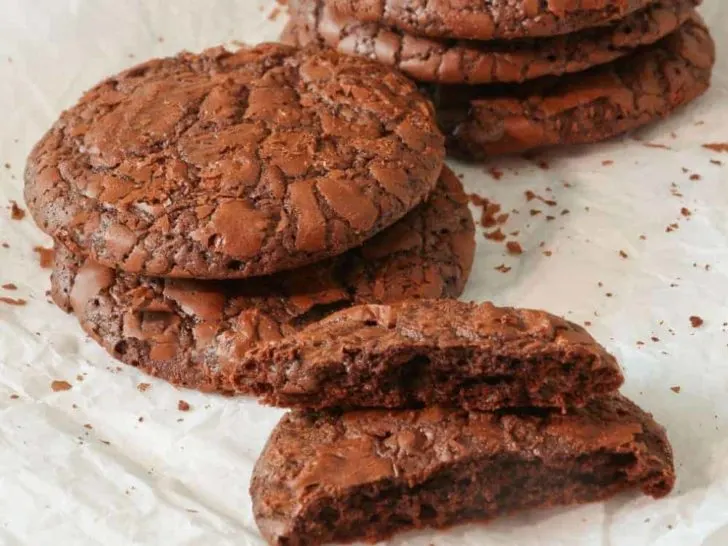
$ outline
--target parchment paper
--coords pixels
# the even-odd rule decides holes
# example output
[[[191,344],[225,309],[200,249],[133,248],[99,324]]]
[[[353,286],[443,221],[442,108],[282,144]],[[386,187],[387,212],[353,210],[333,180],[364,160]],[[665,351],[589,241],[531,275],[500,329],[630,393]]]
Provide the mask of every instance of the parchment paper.
[[[272,0],[1,0],[0,9],[0,244],[0,284],[16,283],[18,291],[0,290],[0,297],[27,299],[25,307],[0,303],[0,545],[90,544],[263,545],[253,522],[248,486],[252,465],[281,413],[247,400],[231,400],[176,389],[119,364],[83,335],[76,321],[47,302],[48,270],[41,269],[33,246],[50,244],[29,219],[10,220],[9,199],[22,205],[22,171],[28,150],[59,114],[99,79],[144,59],[234,41],[255,42],[275,38],[286,17],[270,15],[279,5]],[[675,493],[663,502],[627,495],[605,504],[527,514],[485,526],[471,525],[447,531],[407,534],[390,542],[397,545],[536,546],[596,545],[724,546],[728,544],[728,295],[728,155],[704,149],[702,144],[728,141],[728,4],[719,0],[707,0],[702,10],[716,34],[720,56],[713,91],[672,119],[612,143],[546,154],[534,159],[509,159],[475,167],[452,163],[470,190],[495,199],[511,217],[501,229],[524,248],[522,256],[509,256],[502,242],[487,241],[481,228],[475,269],[465,298],[548,309],[579,322],[591,322],[591,332],[622,360],[627,376],[625,391],[666,425],[676,453],[679,481]],[[71,390],[54,392],[50,385],[55,379],[69,382]],[[527,189],[558,205],[526,200]],[[177,410],[179,399],[192,405],[188,413]],[[705,324],[694,329],[689,317],[700,316]]]

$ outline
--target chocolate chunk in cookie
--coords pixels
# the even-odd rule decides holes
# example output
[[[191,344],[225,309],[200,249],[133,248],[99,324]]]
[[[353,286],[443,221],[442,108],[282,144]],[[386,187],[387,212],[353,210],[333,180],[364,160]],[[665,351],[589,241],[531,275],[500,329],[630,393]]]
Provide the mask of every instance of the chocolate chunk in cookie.
[[[617,391],[623,378],[616,360],[581,327],[545,312],[496,307],[488,303],[479,305],[447,300],[421,300],[388,305],[366,305],[341,311],[282,341],[264,344],[245,354],[232,381],[243,392],[254,392],[266,402],[277,406],[316,409],[331,408],[414,408],[434,405],[460,407],[470,410],[493,410],[512,407],[545,407],[565,409],[571,406],[584,406],[592,397]]]
[[[336,310],[358,304],[391,302],[412,298],[444,298],[460,296],[469,275],[474,255],[474,224],[462,186],[456,176],[446,168],[432,197],[397,223],[356,249],[318,264],[268,277],[225,281],[205,281],[151,278],[122,273],[70,253],[59,245],[52,281],[52,295],[58,305],[75,314],[84,329],[113,355],[126,363],[178,385],[206,391],[229,392],[233,390],[227,379],[247,350],[261,342],[279,339]]]
[[[665,117],[701,95],[709,88],[715,59],[714,43],[704,23],[697,15],[693,15],[679,30],[653,45],[639,50],[633,55],[583,73],[556,78],[546,78],[518,86],[508,86],[498,89],[474,86],[440,86],[433,90],[441,125],[448,135],[450,152],[476,158],[493,155],[522,152],[531,149],[557,145],[591,143],[614,137]]]
[[[353,17],[363,22],[378,23],[416,35],[437,38],[454,38],[479,40],[508,39],[551,36],[569,33],[591,27],[602,26],[623,18],[633,12],[652,4],[655,0],[482,0],[325,0],[328,6],[342,14]]]
[[[607,63],[630,53],[637,47],[654,43],[676,29],[690,17],[700,0],[660,0],[612,25],[554,37],[525,40],[493,41],[446,41],[423,38],[373,23],[363,23],[354,18],[345,16],[328,6],[324,0],[298,0],[291,4],[291,19],[284,33],[284,40],[300,46],[315,43],[332,47],[343,53],[362,56],[396,67],[417,81],[453,84],[476,84],[522,82],[544,76],[579,72],[598,65]]]
[[[254,515],[263,535],[271,545],[304,546],[359,540],[374,542],[404,530],[428,527],[442,528],[470,521],[484,521],[523,510],[600,501],[632,488],[659,499],[670,492],[675,482],[672,453],[664,431],[650,416],[628,400],[617,396],[595,399],[587,407],[566,415],[539,411],[480,413],[435,408],[397,411],[374,410],[333,415],[292,413],[283,417],[268,442],[254,470],[251,487]]]
[[[430,195],[443,165],[444,147],[430,104],[406,78],[377,63],[317,49],[300,50],[275,43],[230,53],[221,49],[150,61],[100,83],[68,110],[34,148],[27,163],[25,193],[31,213],[42,228],[71,249],[106,266],[132,273],[175,278],[229,279],[263,275],[302,266],[344,253],[396,222]]]

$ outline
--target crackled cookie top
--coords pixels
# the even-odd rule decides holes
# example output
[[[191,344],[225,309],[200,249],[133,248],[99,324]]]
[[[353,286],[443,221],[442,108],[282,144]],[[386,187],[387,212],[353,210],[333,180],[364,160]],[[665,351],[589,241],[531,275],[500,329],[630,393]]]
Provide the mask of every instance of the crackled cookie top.
[[[664,117],[703,94],[710,86],[715,59],[715,44],[704,22],[696,12],[679,29],[653,45],[641,49],[632,55],[582,73],[556,78],[546,78],[494,91],[484,86],[439,86],[435,93],[441,125],[448,135],[451,153],[478,158],[509,153],[517,153],[548,146],[597,142],[633,130]]]
[[[652,3],[653,0],[439,0],[326,0],[327,4],[341,13],[352,16],[364,22],[376,22],[422,36],[485,40],[551,36],[573,32],[586,28],[608,24]]]
[[[591,67],[606,63],[633,52],[636,47],[653,43],[672,32],[690,16],[700,0],[660,0],[642,10],[638,11],[611,25],[558,36],[532,40],[458,41],[429,39],[373,23],[362,22],[327,5],[325,0],[298,0],[291,4],[291,19],[284,33],[284,41],[300,46],[316,43],[332,47],[343,53],[367,57],[397,68],[418,81],[454,84],[475,84],[521,82],[543,76],[579,72]]]
[[[257,344],[282,338],[337,310],[359,304],[392,302],[415,298],[452,298],[461,295],[471,269],[475,249],[474,224],[461,183],[446,167],[431,198],[393,225],[358,247],[336,257],[306,267],[269,276],[238,280],[216,281],[154,278],[119,272],[77,255],[58,245],[52,281],[52,295],[55,302],[66,311],[73,311],[83,328],[117,358],[142,370],[178,385],[205,391],[229,392],[234,390],[227,380],[228,369],[236,370],[241,358]],[[251,392],[238,388],[243,395]]]
[[[26,200],[39,225],[68,246],[102,264],[129,272],[169,277],[238,278],[267,274],[308,264],[347,251],[392,224],[425,199],[435,186],[444,158],[443,139],[436,126],[431,106],[404,77],[367,60],[342,56],[334,51],[300,50],[277,44],[267,44],[233,53],[218,49],[147,62],[100,83],[64,114],[31,152],[26,172]]]

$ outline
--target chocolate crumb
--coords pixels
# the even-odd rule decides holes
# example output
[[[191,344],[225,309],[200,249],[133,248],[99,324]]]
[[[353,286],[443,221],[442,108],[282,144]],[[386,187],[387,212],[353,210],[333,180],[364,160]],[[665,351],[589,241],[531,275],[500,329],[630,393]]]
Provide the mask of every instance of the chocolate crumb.
[[[508,252],[513,255],[520,255],[524,252],[521,246],[518,242],[513,241],[509,241],[506,245]]]
[[[144,422],[144,417],[140,416],[138,419],[139,424],[140,423]]]
[[[18,206],[16,201],[12,200],[10,202],[11,219],[18,221],[23,220],[26,214],[24,210]]]
[[[109,445],[111,445],[109,441],[104,440],[100,440],[100,442],[108,446]]]
[[[704,321],[701,317],[697,316],[691,316],[689,319],[691,324],[693,328],[697,328],[701,327],[704,323]]]
[[[15,399],[19,399],[19,395],[17,394],[11,394],[10,397],[10,399],[17,400]]]
[[[639,238],[641,240],[647,240],[647,236],[645,235],[640,235]]]
[[[713,159],[712,160],[711,158],[710,163],[716,165],[721,166],[723,165],[722,161]]]
[[[503,171],[494,167],[491,167],[488,172],[495,180],[501,180],[504,174]]]
[[[671,387],[671,389],[674,393],[679,394],[681,391],[681,387],[679,386],[675,386]]]
[[[17,299],[6,297],[0,297],[0,303],[4,303],[8,305],[15,306],[25,306],[28,302],[24,299]]]
[[[48,269],[52,267],[54,262],[54,256],[55,254],[53,248],[46,248],[37,246],[32,249],[39,255],[39,261],[41,269]]]
[[[604,295],[607,295],[605,296],[609,298],[613,297],[613,293],[609,292],[608,292]]]
[[[72,385],[68,382],[64,380],[54,380],[51,384],[51,389],[53,392],[66,391],[71,389]]]
[[[147,383],[139,383],[137,386],[137,390],[140,392],[146,392],[151,386],[151,384]]]
[[[551,221],[555,220],[555,217],[550,215],[545,217],[547,221]]]
[[[620,257],[624,259],[626,259],[628,258],[628,254],[623,250],[620,250],[619,253]]]
[[[548,162],[544,160],[540,160],[537,164],[538,164],[538,167],[544,170],[548,170],[550,167],[549,163]]]
[[[667,227],[665,231],[668,233],[669,233],[678,229],[679,229],[679,224],[675,223],[673,223],[668,226]]]
[[[548,250],[544,251],[543,250],[542,254],[547,257],[551,257],[553,253],[552,251]]]
[[[506,239],[506,235],[502,232],[500,228],[499,228],[494,231],[485,234],[485,238],[492,241],[501,242]]]
[[[697,174],[694,174],[690,176],[690,180],[693,181],[698,181],[702,179],[701,175]]]
[[[682,207],[680,213],[681,211],[682,216],[687,217],[691,216],[692,213],[691,212],[688,208],[684,207]]]
[[[181,411],[186,412],[190,410],[190,404],[187,402],[183,400],[179,400],[178,403],[178,410]]]
[[[604,160],[603,162],[602,160],[602,165],[605,166],[610,166],[614,164],[614,161],[612,160]]]
[[[93,428],[91,424],[84,424],[83,427],[88,430],[92,430]]]
[[[530,215],[532,216],[536,216],[543,213],[541,211],[537,209],[531,209],[530,211]]]
[[[728,143],[710,143],[708,144],[703,144],[703,148],[704,148],[720,153],[728,152]]]
[[[592,326],[592,322],[590,321],[584,321],[584,325],[587,327],[588,327]]]
[[[561,214],[562,216],[570,214],[570,210],[569,209],[565,209],[561,211]]]
[[[85,378],[84,377],[83,375],[79,374],[76,375],[76,380],[80,382],[83,382]]]
[[[13,283],[9,283],[2,285],[2,288],[6,290],[13,291],[17,290],[17,286]]]
[[[507,267],[505,264],[501,264],[501,265],[493,269],[502,273],[506,273],[510,272],[512,268],[511,267]]]
[[[655,343],[660,341],[658,337],[654,336],[652,336],[651,339],[651,341],[655,342]]]

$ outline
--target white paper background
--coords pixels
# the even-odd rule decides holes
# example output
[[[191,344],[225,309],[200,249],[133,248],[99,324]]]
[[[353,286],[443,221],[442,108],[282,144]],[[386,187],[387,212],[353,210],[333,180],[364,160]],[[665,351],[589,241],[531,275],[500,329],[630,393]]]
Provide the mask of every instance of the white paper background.
[[[0,239],[12,247],[0,250],[0,285],[11,282],[20,286],[17,292],[0,291],[0,296],[26,298],[27,307],[0,306],[0,545],[90,544],[263,545],[256,531],[247,492],[251,468],[280,412],[260,407],[250,400],[231,400],[178,390],[117,364],[83,335],[75,321],[47,303],[48,271],[40,269],[32,246],[49,243],[28,219],[12,222],[4,205],[12,198],[22,203],[22,171],[28,150],[61,111],[98,80],[142,59],[238,40],[252,42],[275,38],[285,17],[269,20],[274,0],[0,0],[0,166],[0,208]],[[676,453],[679,480],[675,493],[661,503],[628,495],[605,504],[525,515],[486,526],[467,526],[443,533],[410,534],[390,542],[397,545],[536,546],[607,545],[722,546],[728,542],[728,326],[728,157],[702,148],[703,143],[728,141],[728,54],[720,56],[713,89],[707,96],[672,119],[619,142],[546,155],[548,171],[522,159],[498,160],[485,168],[454,165],[471,190],[495,198],[507,210],[518,209],[503,230],[517,231],[525,253],[517,258],[507,256],[502,244],[487,242],[480,232],[476,267],[465,298],[549,309],[579,322],[592,321],[592,332],[624,362],[627,378],[625,391],[666,425]],[[703,10],[719,41],[719,54],[728,52],[728,4],[719,0],[707,0]],[[556,208],[524,200],[528,189],[559,202]],[[49,384],[57,379],[69,380],[73,389],[54,393]],[[692,329],[688,317],[699,314],[706,322],[701,329]],[[490,166],[506,171],[499,182],[486,172]],[[188,414],[176,410],[180,398],[193,406]],[[502,263],[513,268],[507,275],[493,269]],[[544,216],[529,217],[530,208],[544,209]],[[675,221],[681,228],[668,234],[664,229]],[[153,385],[144,393],[136,388],[142,381]],[[694,212],[688,220],[680,214],[682,206]],[[645,142],[665,144],[669,149],[646,147]],[[545,213],[558,217],[547,223]]]

